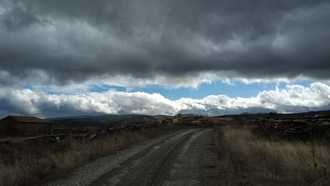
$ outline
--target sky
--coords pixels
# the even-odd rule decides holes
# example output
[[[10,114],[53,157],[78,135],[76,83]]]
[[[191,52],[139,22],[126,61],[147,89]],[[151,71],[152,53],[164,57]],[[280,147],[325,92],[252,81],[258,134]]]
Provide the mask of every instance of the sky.
[[[330,109],[330,42],[330,2],[326,0],[279,0],[275,1],[253,0],[249,1],[237,0],[122,0],[118,1],[110,0],[0,0],[0,117],[10,114],[33,115],[44,117],[55,117],[92,114],[145,114],[156,115],[160,114],[173,115],[180,113],[188,113],[210,115],[269,112],[288,113]]]

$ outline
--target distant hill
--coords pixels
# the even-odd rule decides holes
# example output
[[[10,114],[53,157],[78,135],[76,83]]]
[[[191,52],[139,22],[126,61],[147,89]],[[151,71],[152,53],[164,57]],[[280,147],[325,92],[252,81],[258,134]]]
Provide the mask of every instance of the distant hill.
[[[327,111],[316,111],[297,113],[292,113],[284,114],[272,112],[268,113],[245,113],[234,115],[227,115],[221,117],[240,118],[247,118],[251,119],[256,118],[264,118],[283,119],[297,119],[295,118],[303,119],[322,118],[330,118],[330,110],[325,110]]]
[[[0,120],[0,136],[7,136],[5,135],[12,136],[35,135],[48,132],[49,126],[49,122],[46,120],[35,117],[29,116],[8,116]]]
[[[25,124],[40,124],[47,123],[47,120],[41,119],[37,117],[29,116],[18,116],[10,115],[6,117],[0,120],[3,121],[9,121],[14,123]]]
[[[114,127],[131,125],[134,124],[138,125],[139,124],[143,124],[154,123],[158,121],[156,117],[144,115],[137,115],[133,114],[123,115],[118,115],[108,114],[110,115],[90,116],[85,116],[69,117],[57,118],[53,118],[47,119],[51,122],[55,124],[63,125],[73,127],[97,127],[101,128],[106,127],[110,127],[114,126]]]

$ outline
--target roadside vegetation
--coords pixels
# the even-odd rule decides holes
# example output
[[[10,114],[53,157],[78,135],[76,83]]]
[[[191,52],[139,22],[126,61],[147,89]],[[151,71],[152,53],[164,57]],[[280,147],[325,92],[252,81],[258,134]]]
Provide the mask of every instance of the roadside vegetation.
[[[262,136],[255,132],[255,127],[233,126],[226,126],[217,128],[215,137],[215,141],[217,148],[218,161],[217,162],[218,185],[286,185],[290,186],[319,185],[330,185],[330,144],[324,141],[311,139],[302,141],[298,139],[282,139],[271,136]]]
[[[131,145],[159,136],[173,129],[167,129],[163,127],[151,128],[141,129],[134,131],[127,131],[123,130],[101,138],[97,138],[91,141],[87,141],[68,139],[62,141],[58,143],[35,142],[31,143],[13,144],[0,144],[0,186],[19,186],[38,185],[43,182],[70,172],[73,169],[97,158],[117,151],[126,148]]]

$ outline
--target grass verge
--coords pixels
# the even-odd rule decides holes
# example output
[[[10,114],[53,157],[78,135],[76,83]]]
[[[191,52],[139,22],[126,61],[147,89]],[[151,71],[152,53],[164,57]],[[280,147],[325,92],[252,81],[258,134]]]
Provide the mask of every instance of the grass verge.
[[[240,126],[232,127],[228,126],[218,128],[215,134],[215,141],[217,149],[218,159],[217,163],[218,185],[286,185],[290,186],[319,185],[330,185],[330,145],[319,141],[281,140],[257,136],[255,133],[251,132],[251,128]]]

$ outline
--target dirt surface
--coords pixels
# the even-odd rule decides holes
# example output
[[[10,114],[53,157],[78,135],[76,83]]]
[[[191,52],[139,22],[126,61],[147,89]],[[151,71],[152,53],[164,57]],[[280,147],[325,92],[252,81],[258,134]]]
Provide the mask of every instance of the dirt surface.
[[[215,185],[214,181],[215,177],[215,155],[212,151],[214,144],[212,144],[212,129],[186,129],[134,147],[98,160],[79,169],[67,178],[48,184],[49,185],[84,185],[101,186],[105,185],[114,186],[146,186],[153,185],[176,186]]]

